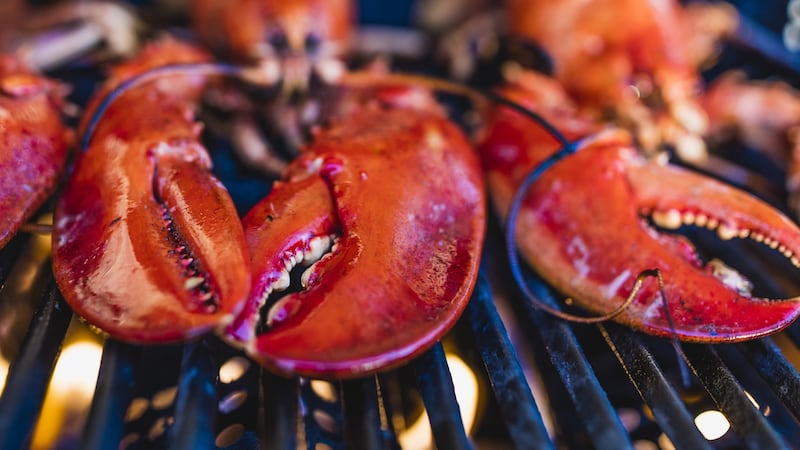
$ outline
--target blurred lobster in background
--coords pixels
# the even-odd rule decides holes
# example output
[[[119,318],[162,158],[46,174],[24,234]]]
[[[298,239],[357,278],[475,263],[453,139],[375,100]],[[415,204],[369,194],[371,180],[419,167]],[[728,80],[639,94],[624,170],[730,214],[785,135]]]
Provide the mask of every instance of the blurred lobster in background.
[[[344,60],[350,52],[357,5],[352,0],[307,0],[283,2],[256,0],[227,1],[223,0],[194,0],[190,3],[192,27],[198,37],[221,59],[237,63],[259,65],[266,80],[279,90],[278,95],[268,101],[244,95],[238,88],[216,87],[209,96],[210,102],[225,111],[228,131],[239,157],[250,167],[274,174],[282,171],[285,165],[279,154],[296,156],[298,148],[308,139],[308,129],[320,120],[320,105],[310,94],[310,87],[333,84],[346,70]],[[271,140],[265,139],[258,115],[265,117]]]
[[[95,15],[75,5],[67,5],[58,11],[51,11],[48,18],[40,18],[41,26],[57,26],[80,20],[79,26],[49,31],[50,35],[40,38],[24,35],[19,22],[33,15],[22,1],[5,2],[0,10],[0,44],[6,53],[0,55],[0,167],[4,174],[0,183],[0,249],[4,246],[55,190],[65,165],[72,136],[62,120],[67,107],[65,99],[69,88],[57,81],[41,75],[41,71],[48,70],[77,55],[84,54],[99,44],[111,42],[103,29],[109,22],[94,21]],[[112,16],[108,21],[127,21],[131,18],[119,7],[104,3],[98,3],[95,12]],[[131,42],[116,42],[109,50],[113,53],[124,53],[131,50]]]
[[[0,181],[0,249],[4,246],[55,190],[66,160],[72,134],[62,122],[63,89],[57,82],[38,75],[14,54],[0,55],[0,169],[3,175]]]
[[[673,0],[637,0],[585,2],[580,0],[553,3],[522,0],[507,0],[505,4],[509,33],[514,37],[530,40],[542,47],[552,61],[553,74],[582,110],[598,119],[606,117],[622,125],[632,128],[640,145],[651,153],[664,144],[673,145],[681,158],[692,161],[702,161],[706,155],[702,139],[708,128],[706,116],[696,99],[703,86],[698,69],[703,62],[714,56],[718,41],[734,32],[737,24],[737,12],[727,3],[691,3],[685,7]]]
[[[763,153],[786,172],[785,189],[788,195],[788,206],[796,218],[800,216],[800,144],[798,132],[800,128],[800,94],[786,82],[747,80],[741,72],[732,72],[724,74],[711,82],[707,90],[701,98],[701,103],[709,118],[709,140],[715,145],[739,142]]]

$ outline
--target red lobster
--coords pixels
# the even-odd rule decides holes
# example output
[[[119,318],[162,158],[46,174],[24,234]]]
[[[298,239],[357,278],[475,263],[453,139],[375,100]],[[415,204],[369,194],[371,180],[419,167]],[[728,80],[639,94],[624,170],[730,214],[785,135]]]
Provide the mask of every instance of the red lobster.
[[[22,38],[16,35],[20,31],[17,27],[20,18],[33,15],[22,1],[9,1],[0,6],[0,44],[16,47],[12,53],[0,53],[0,162],[0,170],[3,174],[0,184],[0,249],[11,239],[22,224],[32,216],[55,190],[64,167],[73,138],[72,132],[62,122],[67,88],[57,81],[42,76],[37,72],[59,65],[67,58],[86,53],[101,42],[106,43],[112,53],[130,50],[126,45],[109,45],[109,35],[103,33],[103,21],[79,5],[70,4],[45,14],[49,18],[41,21],[50,28],[67,23],[80,22],[80,26],[67,29],[51,29],[49,39]],[[117,24],[131,19],[120,7],[105,3],[98,6],[98,10],[114,18]]]
[[[314,133],[313,142],[286,171],[285,181],[243,218],[253,263],[253,288],[246,309],[229,331],[234,340],[247,341],[251,356],[278,371],[333,376],[355,375],[402,362],[431,345],[451,327],[464,308],[474,284],[485,224],[483,189],[476,158],[465,139],[445,118],[431,97],[420,89],[380,89],[380,101],[365,101],[362,94],[347,94],[344,101],[335,105],[333,123]],[[266,68],[279,64],[273,81],[282,83],[283,92],[305,93],[313,77],[330,84],[341,77],[344,67],[340,61],[350,48],[355,8],[352,1],[295,0],[286,2],[255,0],[194,0],[193,15],[194,27],[211,47],[237,61],[257,62]],[[313,256],[312,261],[333,235],[338,236],[328,254],[303,275],[304,291],[286,296],[270,307],[267,317],[268,331],[255,339],[258,311],[270,292],[286,284],[292,266]],[[295,109],[279,105],[277,117],[294,116]],[[302,120],[298,119],[286,127],[292,129]]]
[[[108,107],[97,126],[56,211],[54,266],[63,295],[78,314],[116,338],[142,342],[157,342],[193,336],[215,326],[228,338],[245,346],[253,358],[281,372],[317,376],[355,376],[396,365],[429,347],[453,325],[468,301],[476,276],[485,225],[484,191],[477,156],[459,129],[447,120],[429,95],[419,89],[389,88],[379,90],[373,99],[351,93],[335,104],[332,123],[315,132],[314,141],[288,169],[282,182],[244,218],[244,237],[228,196],[208,173],[208,157],[196,139],[200,128],[192,121],[194,104],[206,78],[182,75],[128,88]],[[166,63],[203,61],[203,55],[180,44],[162,42],[149,48],[140,58],[115,70],[106,92],[133,73]],[[302,262],[313,265],[302,278],[305,289],[269,304],[265,327],[259,313],[270,293],[287,288],[293,266]],[[242,310],[242,298],[251,292]]]
[[[484,192],[476,154],[458,128],[447,120],[429,95],[417,89],[384,90],[377,101],[361,101],[339,107],[340,111],[331,124],[315,134],[313,142],[289,168],[282,182],[243,219],[250,246],[254,276],[251,297],[245,312],[230,331],[234,339],[253,340],[253,324],[258,318],[257,309],[267,294],[288,281],[288,272],[299,261],[317,257],[334,235],[331,250],[303,274],[304,291],[283,297],[270,310],[267,320],[269,330],[249,343],[252,356],[279,371],[341,376],[355,375],[405,361],[431,345],[453,325],[467,303],[476,278],[485,227]]]
[[[755,298],[750,294],[750,283],[734,270],[717,261],[703,265],[688,241],[680,236],[662,233],[647,224],[647,217],[660,227],[672,229],[688,224],[715,230],[721,239],[749,237],[781,252],[796,267],[800,266],[800,230],[791,220],[748,194],[695,173],[644,159],[632,145],[630,135],[619,129],[603,129],[594,121],[580,114],[557,81],[532,73],[523,73],[518,83],[502,90],[512,98],[540,112],[571,140],[581,138],[579,151],[543,173],[523,199],[515,240],[526,260],[551,284],[590,311],[605,314],[622,304],[631,293],[638,271],[657,268],[663,273],[666,300],[675,326],[670,325],[656,282],[645,281],[631,304],[613,319],[659,336],[674,336],[687,341],[715,342],[744,340],[779,331],[800,315],[800,298],[778,300]],[[506,215],[513,193],[530,170],[558,149],[558,141],[540,129],[531,127],[520,115],[502,108],[493,115],[481,152],[492,196],[499,214]]]

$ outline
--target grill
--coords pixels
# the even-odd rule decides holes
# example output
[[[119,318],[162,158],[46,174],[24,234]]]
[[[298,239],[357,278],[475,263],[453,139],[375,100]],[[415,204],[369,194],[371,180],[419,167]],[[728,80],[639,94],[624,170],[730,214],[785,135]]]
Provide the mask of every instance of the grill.
[[[55,287],[39,237],[21,234],[0,252],[0,283],[8,291],[13,280],[25,278],[35,311],[16,306],[12,311],[23,317],[7,327],[21,327],[19,349],[4,341],[3,354],[14,353],[0,402],[0,450],[29,447],[40,416],[63,427],[56,446],[63,449],[156,448],[185,449],[212,448],[251,449],[429,448],[613,448],[660,449],[681,448],[798,448],[800,444],[800,322],[776,336],[739,344],[710,345],[682,344],[678,352],[669,341],[646,336],[615,324],[573,325],[553,318],[525,303],[511,281],[497,223],[491,223],[480,277],[469,306],[453,331],[423,356],[398,369],[369,378],[333,383],[319,380],[287,379],[265,372],[239,352],[211,336],[182,345],[137,347],[110,340],[104,340],[97,381],[85,395],[92,400],[87,412],[69,410],[78,395],[73,391],[59,397],[47,388],[57,377],[56,362],[82,341],[80,328]],[[769,296],[798,291],[797,281],[747,244],[711,249],[728,259],[742,261],[748,276]],[[211,143],[217,169],[241,206],[249,204],[269,187],[269,182],[242,174],[227,154],[224,143]],[[767,52],[768,59],[756,59],[749,49],[723,57],[723,64],[742,66],[743,54],[755,72],[775,70],[774,62],[793,63],[781,53]],[[533,274],[526,275],[530,287],[544,301],[557,305],[559,297]],[[721,417],[725,418],[718,438],[709,441],[701,432],[712,432],[702,421]],[[58,407],[69,420],[54,419],[48,414],[50,397],[61,398]],[[77,68],[69,73],[79,78],[96,78],[93,69]],[[733,153],[739,162],[759,158],[745,148]],[[24,301],[0,296],[0,309]],[[699,231],[692,239],[702,245],[709,240]],[[762,174],[777,170],[764,162]],[[36,272],[21,270],[27,265],[41,268]],[[759,38],[772,36],[753,27]],[[94,379],[87,365],[84,377]]]

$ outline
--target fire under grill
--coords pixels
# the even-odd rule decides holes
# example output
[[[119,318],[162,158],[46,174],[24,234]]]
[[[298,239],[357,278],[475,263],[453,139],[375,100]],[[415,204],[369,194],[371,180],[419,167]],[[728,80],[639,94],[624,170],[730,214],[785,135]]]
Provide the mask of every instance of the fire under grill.
[[[490,226],[480,278],[465,313],[449,336],[421,357],[400,368],[368,378],[339,382],[282,378],[263,370],[240,352],[211,336],[181,345],[139,347],[93,337],[74,318],[55,286],[41,237],[22,233],[0,252],[0,364],[8,358],[8,371],[0,400],[0,449],[37,448],[43,442],[60,449],[229,448],[233,449],[462,448],[733,449],[800,448],[800,322],[772,337],[736,344],[711,345],[682,344],[677,352],[669,340],[650,337],[613,323],[578,325],[558,320],[529,305],[513,285],[502,249],[500,227],[494,221]],[[798,277],[745,244],[720,248],[699,231],[692,240],[729,260],[737,260],[764,295],[783,296],[800,292]],[[270,182],[241,174],[224,145],[211,144],[216,167],[239,204],[251,204]],[[734,161],[768,176],[777,170],[747,148],[730,152]],[[542,301],[563,304],[560,296],[529,272],[526,280]],[[754,75],[779,68],[761,58],[749,67]],[[70,73],[78,77],[98,77],[91,69],[77,68]],[[70,359],[73,375],[61,376],[61,364]],[[741,52],[722,63],[742,66]],[[781,190],[777,181],[763,192],[767,196]],[[92,355],[99,364],[96,381],[92,365]],[[79,85],[75,95],[88,95]]]

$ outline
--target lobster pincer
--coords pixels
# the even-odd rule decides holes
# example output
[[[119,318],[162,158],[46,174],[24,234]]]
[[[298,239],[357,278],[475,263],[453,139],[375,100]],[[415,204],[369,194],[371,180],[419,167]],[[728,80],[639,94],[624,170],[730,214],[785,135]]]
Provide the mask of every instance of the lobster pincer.
[[[558,83],[548,78],[529,73],[505,93],[528,106],[534,106],[572,141],[580,138],[580,150],[544,172],[523,198],[517,224],[516,242],[525,259],[545,279],[584,308],[598,314],[608,313],[624,303],[633,290],[634,280],[644,270],[660,269],[665,284],[663,300],[655,281],[646,279],[630,304],[613,319],[654,335],[673,336],[686,341],[718,342],[751,339],[781,330],[800,314],[799,299],[767,299],[754,297],[749,280],[720,260],[703,261],[687,238],[667,232],[682,226],[694,226],[714,230],[721,239],[750,238],[782,253],[797,268],[800,262],[800,230],[791,220],[761,201],[733,187],[689,171],[642,158],[628,133],[614,128],[606,129],[579,114]],[[494,115],[481,150],[492,196],[500,215],[507,214],[512,195],[528,172],[560,147],[558,142],[544,131],[531,128],[515,113],[502,109]]]
[[[225,332],[230,339],[244,343],[251,356],[275,371],[321,377],[343,377],[356,376],[395,366],[415,356],[439,339],[455,322],[468,301],[476,276],[485,227],[484,193],[477,155],[459,128],[438,110],[429,94],[419,89],[403,88],[379,92],[374,100],[342,107],[328,125],[317,130],[313,138],[270,194],[244,217],[243,222],[251,253],[254,274],[251,295],[243,312]],[[298,264],[307,265],[301,278],[302,289],[277,299],[269,295],[288,287],[291,270]]]
[[[229,320],[241,308],[250,280],[249,261],[239,217],[227,191],[210,172],[211,160],[198,138],[202,128],[193,117],[208,76],[191,71],[159,77],[156,81],[129,87],[103,110],[101,100],[126,80],[155,67],[169,64],[206,62],[210,57],[193,46],[172,40],[162,40],[150,45],[136,58],[115,68],[106,84],[89,107],[87,118],[95,117],[97,108],[103,111],[96,124],[87,119],[82,127],[88,146],[80,156],[55,212],[53,269],[62,294],[75,312],[97,327],[118,338],[135,342],[167,342],[193,337]]]

